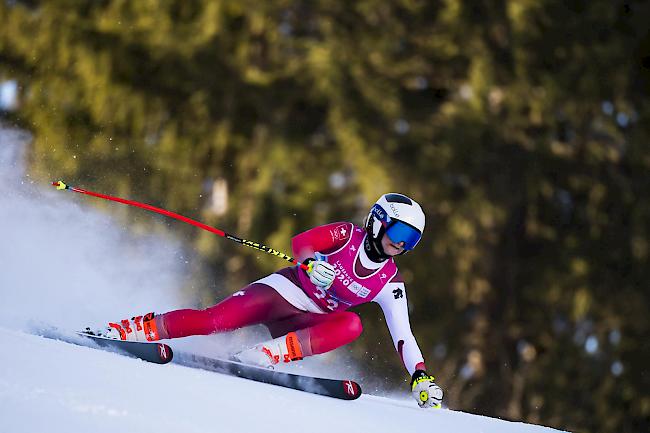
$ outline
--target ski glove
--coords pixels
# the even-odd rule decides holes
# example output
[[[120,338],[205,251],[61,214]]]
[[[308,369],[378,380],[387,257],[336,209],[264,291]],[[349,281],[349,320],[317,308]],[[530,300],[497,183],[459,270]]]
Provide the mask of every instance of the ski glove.
[[[421,408],[427,408],[429,407],[440,408],[443,397],[443,392],[441,388],[434,383],[434,377],[428,375],[424,370],[416,370],[412,377],[411,388],[412,386],[412,394]]]
[[[327,288],[331,285],[335,277],[335,273],[334,268],[331,264],[325,261],[320,260],[308,259],[308,270],[305,271],[309,277],[311,282],[315,285],[320,287]]]

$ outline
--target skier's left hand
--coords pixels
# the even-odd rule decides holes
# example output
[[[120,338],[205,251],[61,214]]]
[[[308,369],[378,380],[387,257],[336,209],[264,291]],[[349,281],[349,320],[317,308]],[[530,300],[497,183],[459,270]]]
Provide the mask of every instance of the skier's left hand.
[[[439,386],[435,384],[433,376],[429,376],[424,370],[416,370],[412,377],[411,385],[413,398],[414,397],[421,408],[427,408],[429,407],[440,408],[443,397],[443,391]]]

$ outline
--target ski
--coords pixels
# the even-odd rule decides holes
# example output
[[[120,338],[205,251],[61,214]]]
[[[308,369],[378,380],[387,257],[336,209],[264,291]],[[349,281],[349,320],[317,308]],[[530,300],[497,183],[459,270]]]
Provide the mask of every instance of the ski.
[[[74,333],[64,332],[55,328],[37,330],[36,333],[44,337],[82,346],[99,348],[104,350],[113,351],[120,354],[138,358],[148,362],[159,364],[165,364],[170,362],[173,357],[173,351],[169,345],[161,343],[137,342],[117,340],[101,336],[95,335],[90,331],[75,331]]]
[[[101,336],[95,335],[87,331],[75,333],[78,335],[93,341],[99,346],[103,348],[114,349],[121,351],[148,362],[159,364],[166,364],[173,360],[173,352],[170,346],[166,344],[153,342],[138,342],[117,340]]]
[[[178,365],[219,373],[315,394],[345,400],[354,400],[360,397],[362,393],[361,387],[355,381],[314,377],[266,369],[248,365],[237,362],[181,352],[174,353],[169,345],[155,342],[135,342],[118,340],[96,335],[89,331],[69,333],[53,328],[36,330],[37,335],[49,338],[87,347],[93,347],[118,353],[124,355],[135,357],[151,363],[164,364],[171,362]]]
[[[356,400],[362,393],[360,385],[352,380],[342,380],[314,377],[282,372],[252,366],[233,361],[224,360],[186,353],[176,352],[173,363],[184,366],[230,375],[255,381],[284,387],[319,395],[346,400]]]

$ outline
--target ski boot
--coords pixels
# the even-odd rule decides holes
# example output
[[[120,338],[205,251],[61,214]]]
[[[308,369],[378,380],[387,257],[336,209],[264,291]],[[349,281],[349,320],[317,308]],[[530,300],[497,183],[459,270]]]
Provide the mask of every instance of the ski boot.
[[[258,344],[253,347],[237,353],[231,356],[232,359],[239,362],[260,367],[273,369],[275,365],[281,362],[286,363],[303,359],[303,351],[301,345],[295,332],[291,332],[286,335]]]
[[[127,341],[148,342],[160,340],[160,336],[158,331],[154,313],[149,313],[143,316],[136,316],[129,319],[122,320],[117,323],[111,322],[104,333],[104,337]]]

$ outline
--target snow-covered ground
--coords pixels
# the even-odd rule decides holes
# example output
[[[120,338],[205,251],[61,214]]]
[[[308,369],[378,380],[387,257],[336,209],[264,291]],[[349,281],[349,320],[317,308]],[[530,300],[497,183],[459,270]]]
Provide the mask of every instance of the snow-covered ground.
[[[0,415],[3,433],[60,432],[105,432],[109,433],[154,431],[158,433],[201,432],[280,432],[295,431],[322,432],[369,431],[374,433],[407,431],[523,433],[548,432],[555,430],[521,423],[515,423],[448,410],[420,410],[409,400],[401,401],[366,395],[355,401],[342,401],[171,364],[159,366],[111,353],[52,340],[0,327]]]
[[[158,432],[275,432],[295,430],[317,432],[368,430],[374,433],[418,430],[442,432],[552,432],[550,428],[510,422],[448,410],[420,410],[406,393],[397,400],[365,394],[355,402],[342,401],[174,365],[159,366],[111,353],[44,338],[30,333],[35,325],[47,324],[67,329],[75,329],[153,310],[159,311],[195,305],[196,301],[178,289],[188,277],[187,253],[179,243],[165,238],[134,234],[118,222],[85,206],[87,202],[74,195],[32,182],[22,163],[24,134],[0,128],[0,183],[4,186],[0,204],[0,432]],[[222,356],[251,335],[241,333],[172,341],[171,346]],[[318,372],[320,376],[358,379],[350,366],[334,368],[330,358],[326,364],[322,359],[306,359],[302,372]]]

